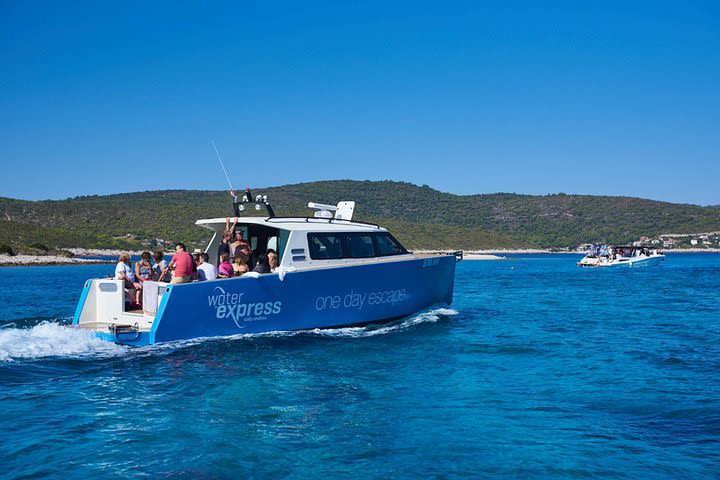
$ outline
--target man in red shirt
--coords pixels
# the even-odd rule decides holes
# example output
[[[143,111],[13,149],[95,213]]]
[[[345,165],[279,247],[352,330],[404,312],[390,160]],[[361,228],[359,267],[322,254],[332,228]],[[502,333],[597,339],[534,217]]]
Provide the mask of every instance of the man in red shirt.
[[[163,271],[161,278],[167,273],[167,270],[174,268],[174,274],[170,284],[176,284],[189,283],[191,280],[193,261],[192,256],[186,252],[185,245],[181,243],[176,243],[176,251],[167,267]]]

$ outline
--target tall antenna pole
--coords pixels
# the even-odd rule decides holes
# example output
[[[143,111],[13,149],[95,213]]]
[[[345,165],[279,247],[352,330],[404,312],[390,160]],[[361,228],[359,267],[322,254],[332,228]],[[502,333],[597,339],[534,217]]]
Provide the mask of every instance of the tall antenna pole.
[[[222,159],[214,142],[212,138],[210,138],[213,147],[221,166],[231,190],[235,190],[233,186],[232,185],[226,170]]]

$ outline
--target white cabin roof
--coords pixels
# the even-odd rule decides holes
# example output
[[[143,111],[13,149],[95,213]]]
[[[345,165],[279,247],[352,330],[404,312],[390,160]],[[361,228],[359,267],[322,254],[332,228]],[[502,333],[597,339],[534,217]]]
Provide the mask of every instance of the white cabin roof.
[[[285,230],[294,231],[325,232],[331,231],[354,232],[369,232],[386,231],[388,230],[373,224],[333,219],[294,217],[238,217],[238,225],[256,224]],[[226,223],[226,218],[214,218],[210,219],[201,219],[196,221],[196,225],[215,231],[224,231]]]

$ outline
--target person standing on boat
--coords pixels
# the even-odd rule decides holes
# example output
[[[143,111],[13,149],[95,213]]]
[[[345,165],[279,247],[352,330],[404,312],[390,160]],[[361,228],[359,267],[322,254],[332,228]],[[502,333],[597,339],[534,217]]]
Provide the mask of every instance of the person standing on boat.
[[[238,256],[243,248],[244,247],[251,248],[248,242],[244,240],[244,232],[241,230],[236,230],[234,236],[234,241],[230,245],[230,257],[233,258]]]
[[[192,279],[193,263],[193,258],[186,250],[185,245],[181,243],[176,243],[176,252],[160,277],[164,277],[169,269],[174,269],[174,275],[170,283],[175,284],[189,283]]]
[[[230,230],[226,230],[222,232],[222,237],[218,249],[217,253],[218,263],[219,266],[220,262],[220,258],[223,253],[227,253],[228,257],[230,257],[231,250],[230,247],[230,243],[232,240],[232,236]]]

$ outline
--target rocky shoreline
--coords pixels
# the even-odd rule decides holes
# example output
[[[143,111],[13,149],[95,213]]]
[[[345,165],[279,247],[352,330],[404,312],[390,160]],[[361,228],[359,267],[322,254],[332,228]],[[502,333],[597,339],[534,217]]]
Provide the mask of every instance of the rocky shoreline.
[[[16,255],[12,256],[11,255],[0,255],[0,267],[7,266],[38,266],[61,265],[97,264],[101,264],[114,263],[105,260],[81,258],[59,256],[55,255]]]
[[[123,253],[127,253],[133,256],[137,256],[141,255],[142,251],[121,250],[115,249],[99,249],[77,248],[69,248],[65,250],[70,251],[73,255],[82,257],[93,256],[118,256]]]
[[[128,253],[134,256],[140,255],[141,251],[128,251],[109,249],[97,249],[67,248],[76,257],[68,257],[57,255],[12,255],[0,254],[0,267],[7,266],[37,266],[60,265],[103,264],[115,263],[116,259],[109,260],[85,258],[91,256],[102,256],[117,257],[122,253]],[[582,255],[582,252],[557,252],[539,249],[491,249],[489,250],[464,250],[464,256],[465,260],[497,260],[506,259],[505,255],[528,254],[559,254]],[[684,253],[720,253],[720,249],[709,248],[705,249],[678,249],[664,250],[665,254]],[[453,249],[440,249],[436,250],[413,250],[418,254],[433,254],[449,252]]]

